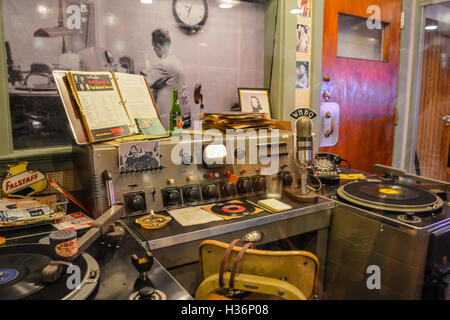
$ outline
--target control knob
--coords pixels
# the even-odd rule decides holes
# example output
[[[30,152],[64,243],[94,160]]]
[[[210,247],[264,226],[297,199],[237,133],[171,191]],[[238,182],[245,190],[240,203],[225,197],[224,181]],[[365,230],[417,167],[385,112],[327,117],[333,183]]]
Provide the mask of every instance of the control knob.
[[[219,197],[219,191],[216,185],[214,184],[209,184],[204,187],[204,195],[207,200],[214,199]]]
[[[252,184],[250,179],[240,179],[238,182],[238,190],[239,194],[244,194],[251,193],[252,191]]]
[[[227,184],[223,185],[222,192],[224,196],[231,196],[236,195],[236,186],[232,183],[225,183]]]
[[[265,177],[261,176],[255,178],[254,183],[255,191],[257,192],[264,191],[266,188],[266,181]]]
[[[131,195],[127,196],[126,201],[125,201],[127,209],[132,212],[145,211],[146,209],[146,203],[145,198],[143,194],[133,194],[135,195]]]
[[[187,202],[197,202],[201,200],[200,191],[199,187],[195,186],[194,186],[185,190],[185,198]]]
[[[166,191],[165,196],[166,203],[169,205],[176,205],[181,203],[181,196],[180,192],[176,189],[173,189]]]
[[[292,185],[293,179],[290,173],[291,172],[280,172],[279,175],[281,178],[283,183],[283,187],[290,186]]]

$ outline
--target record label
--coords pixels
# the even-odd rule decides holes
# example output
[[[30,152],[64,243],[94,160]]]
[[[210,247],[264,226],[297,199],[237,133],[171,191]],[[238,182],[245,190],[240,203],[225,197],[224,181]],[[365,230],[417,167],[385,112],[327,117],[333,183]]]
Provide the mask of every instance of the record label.
[[[230,213],[242,213],[246,211],[246,208],[244,206],[236,205],[227,205],[222,207],[223,212]]]
[[[229,203],[223,203],[217,204],[212,206],[211,209],[212,212],[220,215],[229,216],[243,216],[252,214],[255,212],[255,208],[251,206],[241,202],[231,203],[227,202]]]
[[[19,275],[19,273],[17,270],[8,268],[4,268],[6,269],[0,269],[0,285],[2,285],[10,282],[15,280]]]
[[[381,189],[379,189],[379,192],[384,194],[393,195],[397,195],[401,193],[397,190],[385,188]]]

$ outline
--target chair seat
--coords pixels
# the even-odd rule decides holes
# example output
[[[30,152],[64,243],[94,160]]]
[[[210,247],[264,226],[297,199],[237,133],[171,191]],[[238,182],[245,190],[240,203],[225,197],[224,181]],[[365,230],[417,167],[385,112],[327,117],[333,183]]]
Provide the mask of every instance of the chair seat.
[[[313,298],[316,289],[319,265],[317,257],[310,252],[300,251],[269,251],[248,249],[243,256],[235,280],[234,289],[248,292],[252,294],[250,299],[256,300],[275,299],[296,299],[303,300]],[[199,248],[199,258],[203,280],[196,293],[196,299],[216,299],[223,300],[230,299],[220,292],[229,287],[230,270],[241,248],[235,246],[231,252],[223,277],[225,285],[222,289],[219,285],[219,271],[225,252],[229,245],[221,242],[209,240],[202,243]]]

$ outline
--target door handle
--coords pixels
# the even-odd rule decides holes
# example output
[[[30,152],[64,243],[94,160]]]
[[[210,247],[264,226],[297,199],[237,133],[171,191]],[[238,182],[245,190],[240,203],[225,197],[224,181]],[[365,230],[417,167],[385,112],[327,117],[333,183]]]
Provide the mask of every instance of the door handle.
[[[443,120],[445,123],[445,124],[447,127],[450,126],[450,115],[446,115],[443,119]]]
[[[328,111],[325,115],[324,124],[324,128],[325,126],[325,120],[327,119],[331,119],[331,126],[330,130],[326,130],[324,133],[324,135],[327,139],[328,138],[333,134],[334,130],[334,119],[331,113],[329,112]]]

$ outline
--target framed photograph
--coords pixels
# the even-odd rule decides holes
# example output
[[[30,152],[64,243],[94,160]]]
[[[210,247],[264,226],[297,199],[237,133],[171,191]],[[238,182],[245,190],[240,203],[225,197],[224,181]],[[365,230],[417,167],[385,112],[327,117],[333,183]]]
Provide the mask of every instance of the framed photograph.
[[[310,35],[311,28],[310,26],[302,24],[298,24],[297,27],[297,52],[300,53],[310,54],[311,34]]]
[[[238,90],[239,97],[239,101],[241,108],[241,112],[260,113],[266,113],[270,119],[271,117],[270,97],[268,89],[241,88],[240,88]]]
[[[296,88],[299,89],[308,89],[309,87],[309,65],[310,67],[309,61],[297,61],[296,64]]]

